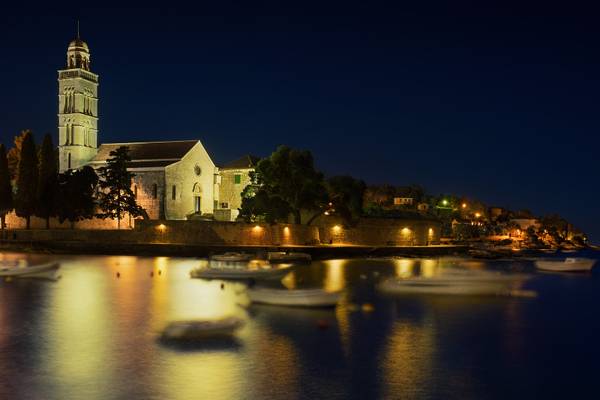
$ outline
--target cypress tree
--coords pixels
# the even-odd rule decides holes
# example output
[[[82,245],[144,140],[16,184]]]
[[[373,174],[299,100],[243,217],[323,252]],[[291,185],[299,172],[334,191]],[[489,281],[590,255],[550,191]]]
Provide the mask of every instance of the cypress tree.
[[[46,229],[50,228],[50,217],[56,216],[56,204],[55,202],[57,186],[57,162],[51,136],[50,134],[46,134],[40,152],[39,173],[36,200],[36,209],[35,213],[38,217],[46,219]]]
[[[127,163],[131,160],[129,156],[129,150],[127,146],[122,146],[108,153],[112,157],[107,160],[107,165],[97,169],[101,178],[99,185],[102,190],[99,194],[99,207],[104,212],[97,216],[103,218],[110,218],[117,219],[119,230],[121,220],[126,213],[133,217],[141,216],[145,214],[145,210],[136,203],[135,195],[131,189],[132,178],[136,176],[127,170]]]
[[[5,148],[3,144],[0,144],[0,221],[1,229],[5,229],[5,217],[13,208],[13,201],[12,188],[10,179],[10,175],[8,167],[8,162]]]
[[[17,177],[15,199],[15,209],[17,216],[26,218],[26,228],[30,230],[30,217],[34,214],[36,206],[36,196],[37,192],[36,188],[38,183],[38,162],[33,135],[28,131],[23,138],[17,171]]]

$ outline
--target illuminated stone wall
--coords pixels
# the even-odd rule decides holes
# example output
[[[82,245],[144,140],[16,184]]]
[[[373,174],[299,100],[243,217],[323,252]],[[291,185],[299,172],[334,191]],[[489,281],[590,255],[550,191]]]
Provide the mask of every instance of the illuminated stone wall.
[[[117,229],[117,220],[94,218],[76,222],[74,227],[78,230],[96,230]],[[7,229],[25,229],[26,225],[26,220],[23,218],[17,217],[13,211],[6,216]],[[71,229],[71,225],[70,222],[66,221],[61,224],[56,218],[50,218],[50,225],[51,229]],[[31,229],[45,229],[47,220],[35,217],[31,217]],[[121,229],[131,228],[135,225],[135,221],[127,216],[121,222]]]
[[[439,243],[440,237],[441,225],[438,221],[422,220],[414,220],[375,218],[362,218],[357,225],[352,227],[347,227],[337,218],[322,217],[315,223],[319,228],[319,234],[322,244],[384,246],[419,246]]]
[[[273,225],[224,222],[194,221],[136,221],[136,232],[142,232],[144,237],[150,242],[159,243],[213,244],[234,245],[296,245],[319,244],[319,231],[317,227],[300,225],[277,224]]]

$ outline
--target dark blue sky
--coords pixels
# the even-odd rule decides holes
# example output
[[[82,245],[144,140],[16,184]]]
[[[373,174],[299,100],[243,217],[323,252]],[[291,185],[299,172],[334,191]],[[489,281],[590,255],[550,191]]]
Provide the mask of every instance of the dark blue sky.
[[[327,174],[351,174],[372,183],[421,184],[432,194],[450,192],[478,198],[489,204],[529,209],[538,214],[557,211],[591,234],[593,241],[600,241],[600,217],[596,154],[599,141],[600,66],[598,9],[556,8],[547,3],[526,8],[447,2],[407,7],[398,3],[304,2],[299,6],[250,3],[244,6],[234,3],[219,2],[157,9],[68,9],[4,10],[0,18],[0,139],[8,145],[20,130],[31,127],[40,139],[44,132],[56,133],[57,89],[56,70],[64,66],[67,43],[75,36],[75,19],[81,18],[81,35],[92,51],[92,70],[100,75],[100,142],[200,138],[218,164],[248,153],[267,156],[279,143],[312,150],[319,167]]]

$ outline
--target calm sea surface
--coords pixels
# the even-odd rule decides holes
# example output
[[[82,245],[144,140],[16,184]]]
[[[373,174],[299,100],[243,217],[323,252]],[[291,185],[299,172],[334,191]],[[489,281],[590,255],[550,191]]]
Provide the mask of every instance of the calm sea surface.
[[[347,294],[336,309],[317,310],[256,306],[244,307],[244,285],[227,283],[189,279],[189,271],[202,261],[193,259],[110,256],[71,257],[62,258],[61,279],[55,282],[18,280],[0,283],[0,399],[347,399],[422,399],[596,398],[600,397],[600,268],[589,275],[536,274],[526,287],[540,293],[537,298],[504,298],[421,296],[390,298],[377,295],[375,283],[388,276],[435,275],[440,269],[455,266],[533,272],[532,261],[483,261],[452,258],[430,259],[358,259],[315,262],[286,277],[282,283],[289,287],[347,288]],[[204,346],[177,346],[160,343],[156,337],[168,322],[180,319],[220,317],[235,314],[248,320],[235,342]],[[373,312],[361,311],[364,303],[373,304]]]

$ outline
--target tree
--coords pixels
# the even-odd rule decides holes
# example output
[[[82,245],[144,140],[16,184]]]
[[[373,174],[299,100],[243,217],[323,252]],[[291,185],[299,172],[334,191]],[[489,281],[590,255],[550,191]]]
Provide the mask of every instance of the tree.
[[[3,144],[0,144],[0,223],[1,229],[5,229],[5,220],[6,214],[13,210],[13,196],[7,157],[5,148]]]
[[[34,214],[36,206],[36,199],[38,179],[38,163],[35,145],[33,136],[31,132],[26,132],[21,145],[21,149],[18,162],[16,187],[15,202],[15,209],[17,216],[26,218],[26,228],[30,230],[30,217]]]
[[[55,216],[56,214],[55,200],[57,188],[57,162],[51,136],[48,133],[44,138],[40,153],[39,174],[37,189],[36,216],[46,219],[46,229],[50,228],[50,217]]]
[[[271,156],[262,160],[257,164],[255,173],[251,175],[251,185],[255,187],[252,192],[252,196],[248,195],[244,198],[256,197],[258,199],[244,201],[239,213],[247,217],[257,211],[262,211],[264,219],[277,216],[277,220],[283,220],[281,214],[286,208],[288,214],[292,214],[295,223],[301,224],[301,210],[318,210],[327,200],[327,195],[322,174],[315,169],[312,154],[308,151],[292,149],[286,146],[280,146]]]
[[[8,162],[8,167],[10,174],[11,179],[16,180],[18,173],[18,163],[20,158],[21,152],[22,143],[24,139],[27,134],[31,134],[31,130],[23,130],[20,134],[14,137],[14,147],[8,150],[7,156]]]
[[[338,215],[343,219],[345,223],[350,225],[360,217],[363,213],[363,197],[366,189],[366,185],[362,180],[358,180],[350,176],[336,176],[330,178],[326,181],[326,185],[328,200],[326,207],[315,214],[308,220],[307,225],[324,213]]]
[[[57,179],[56,202],[56,213],[61,223],[67,220],[71,222],[72,229],[76,221],[93,218],[95,210],[94,194],[98,181],[98,177],[92,167],[85,166],[77,170],[69,170],[59,174]]]
[[[142,207],[136,203],[135,196],[131,188],[132,179],[135,175],[127,170],[127,163],[131,161],[129,154],[129,148],[126,146],[122,146],[109,153],[110,157],[107,161],[107,165],[102,167],[98,170],[101,179],[99,183],[101,190],[99,194],[99,206],[103,213],[97,215],[101,218],[110,218],[117,219],[119,230],[121,219],[127,214],[133,217],[142,216],[146,214]]]

